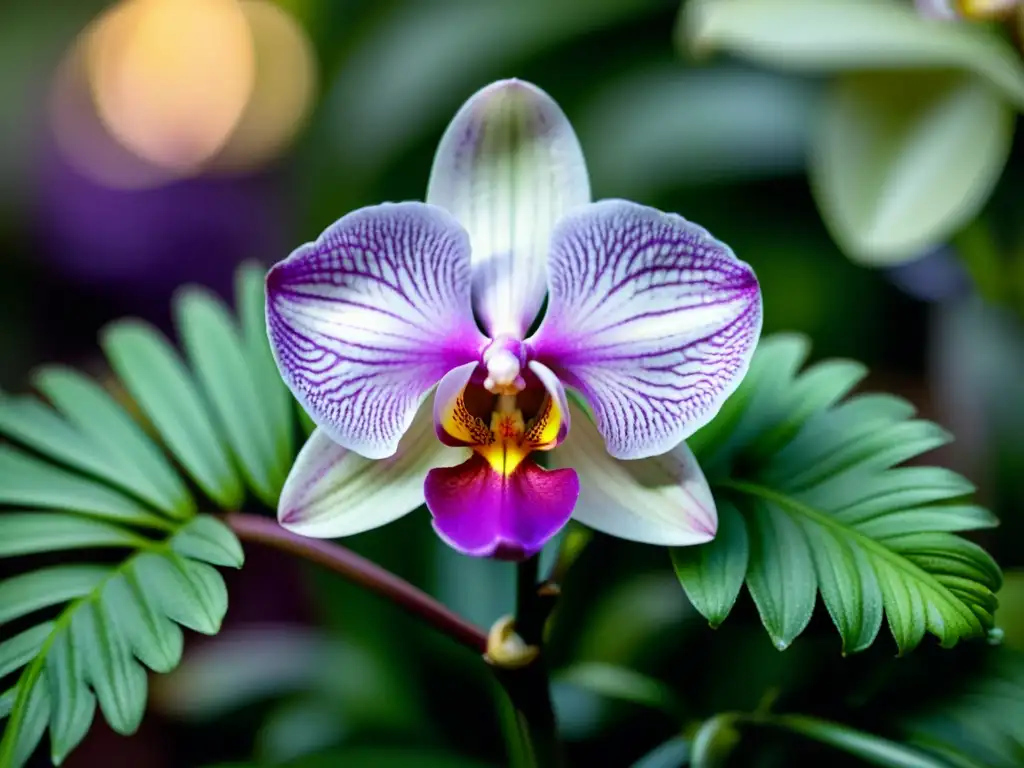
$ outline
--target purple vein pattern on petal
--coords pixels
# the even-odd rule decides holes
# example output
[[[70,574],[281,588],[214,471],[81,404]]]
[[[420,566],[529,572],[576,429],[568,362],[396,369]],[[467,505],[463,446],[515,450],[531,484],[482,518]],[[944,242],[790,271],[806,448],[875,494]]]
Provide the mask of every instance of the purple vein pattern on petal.
[[[528,82],[504,79],[480,90],[463,105],[448,127],[437,149],[428,187],[427,201],[451,212],[470,233],[474,277],[473,300],[484,327],[493,338],[505,333],[521,340],[542,306],[546,289],[546,263],[552,229],[563,214],[590,201],[589,179],[580,144],[565,114],[548,94]]]
[[[705,230],[679,216],[621,200],[596,202],[566,217],[555,230],[549,266],[550,304],[543,324],[530,342],[536,357],[587,398],[611,456],[623,459],[639,459],[667,452],[715,416],[723,401],[736,389],[747,370],[760,333],[762,317],[760,289],[752,269]]]
[[[421,203],[398,203],[360,209],[338,220],[314,242],[302,246],[273,268],[267,278],[267,323],[271,345],[283,378],[312,418],[335,442],[367,458],[383,458],[392,455],[425,395],[449,369],[477,358],[485,339],[474,324],[470,305],[471,277],[468,238],[461,226],[444,210]]]

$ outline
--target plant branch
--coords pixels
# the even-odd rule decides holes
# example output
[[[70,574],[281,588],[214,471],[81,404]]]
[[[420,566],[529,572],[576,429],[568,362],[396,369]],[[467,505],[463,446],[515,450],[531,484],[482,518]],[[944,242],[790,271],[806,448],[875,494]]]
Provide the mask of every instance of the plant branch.
[[[299,557],[327,568],[361,587],[377,594],[422,619],[435,628],[478,654],[484,654],[487,649],[487,636],[478,628],[408,582],[387,570],[346,548],[328,541],[306,538],[290,532],[280,526],[275,520],[247,513],[228,513],[222,519],[242,541],[260,543]]]
[[[550,681],[545,659],[542,652],[544,625],[554,602],[538,582],[538,560],[536,556],[518,564],[516,617],[511,624],[518,642],[511,645],[513,651],[518,650],[520,662],[502,665],[493,649],[489,656],[495,666],[495,674],[507,693],[516,713],[516,718],[530,764],[542,768],[555,768],[562,765],[561,745],[558,740],[556,720],[550,694]],[[509,660],[515,660],[517,653],[509,653]]]

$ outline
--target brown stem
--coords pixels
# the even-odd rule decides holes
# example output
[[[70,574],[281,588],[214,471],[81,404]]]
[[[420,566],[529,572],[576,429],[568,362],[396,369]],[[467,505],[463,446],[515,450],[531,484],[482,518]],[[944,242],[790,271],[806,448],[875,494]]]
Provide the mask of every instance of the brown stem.
[[[485,633],[408,582],[387,570],[343,547],[328,541],[306,538],[290,532],[271,519],[246,513],[227,513],[223,519],[241,540],[261,543],[326,567],[358,585],[383,597],[424,620],[438,630],[482,656],[487,651],[487,637]]]

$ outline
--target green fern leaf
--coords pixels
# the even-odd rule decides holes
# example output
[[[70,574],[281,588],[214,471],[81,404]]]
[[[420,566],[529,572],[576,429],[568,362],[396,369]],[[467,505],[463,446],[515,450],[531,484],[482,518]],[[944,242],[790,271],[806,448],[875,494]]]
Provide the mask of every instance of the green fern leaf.
[[[809,622],[819,593],[841,636],[844,653],[860,651],[874,643],[884,616],[902,654],[918,645],[926,631],[936,635],[945,647],[990,631],[1002,574],[987,552],[953,533],[997,525],[990,512],[963,500],[975,489],[966,479],[944,468],[896,466],[949,441],[949,435],[934,423],[913,419],[912,405],[889,395],[858,395],[842,400],[864,375],[863,367],[844,361],[825,362],[798,373],[809,351],[805,338],[783,335],[762,340],[747,377],[716,419],[690,441],[710,481],[721,510],[722,531],[711,544],[672,551],[675,569],[694,606],[715,626],[730,612],[744,580],[775,646],[785,649]],[[745,534],[735,531],[734,512],[741,514]]]
[[[1,526],[0,558],[65,553],[61,564],[37,568],[0,581],[0,625],[16,627],[0,644],[0,676],[19,674],[14,686],[0,695],[0,718],[7,718],[0,744],[0,768],[23,766],[49,728],[51,758],[56,765],[86,736],[98,708],[115,732],[132,733],[146,711],[147,669],[164,674],[180,664],[184,628],[207,634],[217,633],[227,609],[227,591],[216,566],[240,567],[244,556],[236,536],[217,518],[201,513],[178,464],[213,504],[229,511],[241,504],[247,490],[273,508],[293,456],[299,425],[296,405],[276,372],[263,324],[262,272],[251,266],[239,271],[237,300],[242,316],[238,323],[217,299],[198,289],[185,289],[176,300],[175,314],[186,352],[184,360],[157,330],[134,319],[113,324],[101,336],[116,376],[116,398],[90,379],[66,368],[46,367],[33,380],[49,403],[26,396],[0,398],[0,435],[12,442],[0,445]],[[124,554],[97,564],[81,553],[101,550]]]

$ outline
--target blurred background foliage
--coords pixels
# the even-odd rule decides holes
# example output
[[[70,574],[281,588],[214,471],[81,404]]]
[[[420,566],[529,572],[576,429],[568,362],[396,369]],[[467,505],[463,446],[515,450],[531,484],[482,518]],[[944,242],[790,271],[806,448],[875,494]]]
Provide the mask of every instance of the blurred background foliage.
[[[757,269],[765,297],[765,331],[798,330],[814,340],[814,357],[854,356],[873,371],[861,388],[898,392],[959,438],[928,459],[965,473],[1003,524],[977,538],[1008,571],[1000,607],[1001,647],[974,642],[948,652],[930,640],[903,659],[887,635],[867,651],[847,658],[820,604],[809,629],[784,653],[773,648],[746,592],[725,625],[713,632],[688,603],[662,550],[596,537],[572,570],[551,636],[557,703],[572,764],[630,765],[651,751],[646,768],[681,764],[779,766],[807,757],[845,764],[911,765],[890,740],[959,746],[962,755],[934,765],[1024,765],[1024,575],[1022,498],[1024,494],[1024,229],[1020,215],[1024,152],[1013,131],[1024,90],[1017,19],[926,21],[903,0],[688,0],[518,0],[122,0],[8,0],[0,12],[0,386],[23,391],[32,366],[57,360],[105,376],[95,336],[103,323],[133,314],[170,329],[172,293],[192,281],[230,298],[235,268],[246,259],[269,265],[350,209],[386,200],[422,199],[434,147],[449,117],[474,90],[499,77],[533,80],[560,101],[576,128],[589,163],[595,197],[625,197],[683,214],[707,227]],[[190,639],[179,671],[153,681],[151,707],[137,736],[122,740],[98,723],[69,766],[350,765],[504,765],[512,723],[485,668],[408,618],[339,579],[256,548],[242,571],[226,575],[231,601],[223,634]],[[515,591],[512,566],[460,557],[435,539],[423,513],[352,540],[353,546],[485,627],[510,609]]]

